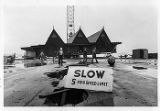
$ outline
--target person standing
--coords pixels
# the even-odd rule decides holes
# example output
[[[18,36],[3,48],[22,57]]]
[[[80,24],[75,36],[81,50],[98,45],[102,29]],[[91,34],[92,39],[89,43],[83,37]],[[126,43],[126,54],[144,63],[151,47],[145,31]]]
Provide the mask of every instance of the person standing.
[[[87,61],[87,50],[88,49],[84,48],[83,53],[83,63],[86,63]]]
[[[53,57],[53,61],[52,61],[54,65],[55,61],[55,57],[56,58],[54,54]]]
[[[94,47],[92,51],[92,59],[91,63],[93,63],[94,58],[95,59],[97,64],[98,62],[96,55],[96,47]]]
[[[43,65],[44,61],[45,54],[44,56],[43,50],[40,54],[40,57],[39,57],[41,61],[41,65]]]
[[[63,49],[61,47],[60,50],[58,52],[58,62],[59,66],[62,66],[63,64]]]

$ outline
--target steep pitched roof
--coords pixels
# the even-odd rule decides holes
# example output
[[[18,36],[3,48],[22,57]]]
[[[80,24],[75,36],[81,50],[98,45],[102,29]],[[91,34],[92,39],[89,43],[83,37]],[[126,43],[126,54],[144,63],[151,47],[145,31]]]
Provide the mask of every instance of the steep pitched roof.
[[[70,37],[68,40],[68,43],[81,44],[87,44],[90,42],[88,40],[81,29],[80,27],[79,30],[72,36],[74,37]]]
[[[50,56],[48,57],[52,56],[55,56],[60,47],[63,47],[65,45],[63,41],[55,30],[54,27],[50,35],[51,36],[49,36],[44,48],[44,51],[45,55]]]
[[[90,43],[94,43],[97,42],[98,39],[101,35],[103,33],[106,35],[105,38],[108,42],[111,42],[109,38],[108,37],[108,36],[105,31],[103,27],[101,30],[88,37],[88,39]]]
[[[68,40],[68,43],[72,43],[75,38],[79,32],[79,30],[72,36],[74,37],[70,37]]]
[[[103,27],[101,30],[88,37],[89,42],[92,43],[96,43],[97,51],[102,52],[115,52],[116,50],[116,45],[121,44],[121,42],[111,42],[109,38],[104,29]]]
[[[95,42],[96,42],[100,35],[102,30],[99,31],[88,37],[89,42],[92,42],[90,43]]]

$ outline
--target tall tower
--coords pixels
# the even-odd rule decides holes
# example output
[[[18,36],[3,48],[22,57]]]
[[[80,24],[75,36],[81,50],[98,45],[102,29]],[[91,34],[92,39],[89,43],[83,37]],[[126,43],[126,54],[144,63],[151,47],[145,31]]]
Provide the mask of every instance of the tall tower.
[[[70,6],[72,5],[68,5],[67,8],[67,42],[68,44],[68,39],[73,36],[75,32],[74,25],[74,5]]]

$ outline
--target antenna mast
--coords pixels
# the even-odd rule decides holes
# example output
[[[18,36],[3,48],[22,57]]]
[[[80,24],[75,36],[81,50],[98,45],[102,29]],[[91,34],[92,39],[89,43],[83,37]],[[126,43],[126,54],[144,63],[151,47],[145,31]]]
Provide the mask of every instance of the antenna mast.
[[[73,36],[75,32],[74,25],[74,5],[67,5],[67,42],[68,44],[68,39]]]

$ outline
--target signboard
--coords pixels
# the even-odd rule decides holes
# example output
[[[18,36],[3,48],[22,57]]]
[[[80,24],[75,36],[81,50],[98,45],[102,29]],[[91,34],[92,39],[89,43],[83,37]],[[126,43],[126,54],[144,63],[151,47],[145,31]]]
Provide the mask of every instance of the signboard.
[[[99,68],[83,67],[69,67],[68,73],[65,79],[65,87],[68,88],[86,89],[90,90],[103,91],[108,92],[112,92],[113,84],[113,78],[112,73],[113,75],[113,70],[109,68]]]

